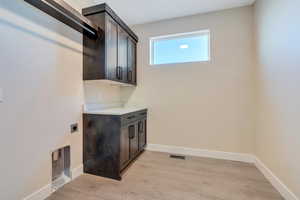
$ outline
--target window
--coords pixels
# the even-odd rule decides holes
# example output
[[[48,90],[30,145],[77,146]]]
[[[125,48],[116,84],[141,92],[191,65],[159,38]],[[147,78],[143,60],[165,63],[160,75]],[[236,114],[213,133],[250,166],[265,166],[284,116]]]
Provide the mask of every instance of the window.
[[[156,37],[150,39],[150,65],[171,64],[177,63],[196,62],[210,61],[210,33],[209,29],[204,31],[201,31],[189,33],[186,33],[171,35]]]

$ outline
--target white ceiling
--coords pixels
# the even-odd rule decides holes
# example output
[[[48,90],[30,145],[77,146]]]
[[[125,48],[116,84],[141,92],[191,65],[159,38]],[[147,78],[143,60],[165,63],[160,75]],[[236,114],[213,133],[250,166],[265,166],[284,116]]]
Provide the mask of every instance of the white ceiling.
[[[89,7],[90,6],[105,2],[129,25],[139,24],[167,19],[178,17],[191,15],[200,13],[204,13],[214,11],[231,8],[244,6],[253,4],[256,0],[103,0],[66,0],[74,6],[74,7],[79,8]]]

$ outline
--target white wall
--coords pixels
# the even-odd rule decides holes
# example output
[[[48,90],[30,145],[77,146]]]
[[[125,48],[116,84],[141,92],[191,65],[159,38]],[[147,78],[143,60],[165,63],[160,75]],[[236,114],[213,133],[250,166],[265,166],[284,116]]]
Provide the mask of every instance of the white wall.
[[[188,147],[232,152],[247,153],[253,152],[254,140],[254,90],[253,21],[253,7],[249,6],[212,13],[198,15],[134,26],[133,28],[140,38],[138,49],[138,87],[134,89],[130,88],[122,89],[124,99],[128,101],[128,105],[137,103],[149,106],[149,124],[148,129],[149,143],[182,146]],[[194,63],[158,66],[160,67],[149,66],[149,38],[162,35],[195,31],[204,29],[211,29],[212,59],[210,63]]]
[[[300,1],[290,0],[258,0],[255,7],[255,12],[257,28],[257,41],[258,67],[257,71],[258,79],[259,104],[258,115],[258,127],[256,141],[256,154],[273,172],[277,176],[300,198],[300,159],[299,155],[300,149],[300,136],[299,132],[300,128],[299,118],[300,114],[300,96],[299,92],[300,78],[300,39],[299,35],[300,31],[300,14],[299,10],[300,6]]]
[[[0,156],[1,160],[0,173],[0,199],[7,200],[19,200],[51,182],[51,152],[57,148],[67,144],[71,144],[71,168],[78,167],[82,162],[82,129],[80,125],[80,132],[71,136],[69,128],[70,124],[77,122],[81,125],[82,116],[81,109],[83,103],[82,54],[81,35],[21,0],[0,0],[0,42],[1,46],[0,61],[0,86],[4,92],[4,102],[0,104]]]

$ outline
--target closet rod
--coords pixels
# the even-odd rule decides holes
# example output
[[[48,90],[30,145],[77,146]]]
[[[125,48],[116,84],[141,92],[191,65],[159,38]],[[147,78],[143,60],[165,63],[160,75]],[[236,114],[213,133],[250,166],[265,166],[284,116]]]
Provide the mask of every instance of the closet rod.
[[[23,0],[41,10],[49,15],[53,17],[83,34],[86,34],[91,37],[95,39],[100,36],[98,34],[102,32],[102,30],[91,22],[91,21],[82,15],[77,11],[65,2],[62,0]]]

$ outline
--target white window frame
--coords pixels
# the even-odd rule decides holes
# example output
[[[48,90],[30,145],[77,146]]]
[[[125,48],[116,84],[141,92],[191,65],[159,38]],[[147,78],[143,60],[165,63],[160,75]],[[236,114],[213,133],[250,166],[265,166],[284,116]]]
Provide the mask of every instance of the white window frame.
[[[202,30],[198,31],[181,33],[173,34],[166,35],[160,36],[151,37],[149,40],[150,54],[149,59],[150,57],[149,63],[151,66],[162,65],[178,64],[182,64],[191,63],[189,62],[181,62],[175,63],[157,64],[153,64],[154,62],[154,52],[153,43],[158,40],[168,40],[178,38],[182,38],[192,36],[208,35],[208,60],[202,61],[195,61],[196,63],[198,62],[202,63],[203,62],[209,62],[211,59],[211,33],[209,29],[205,29],[207,30]],[[192,63],[194,63],[193,61]]]

